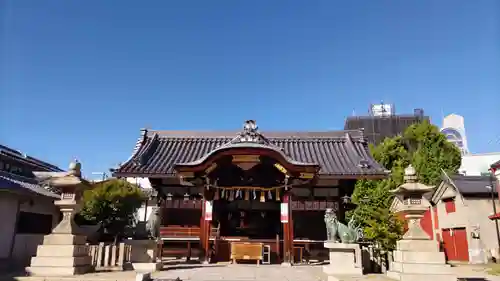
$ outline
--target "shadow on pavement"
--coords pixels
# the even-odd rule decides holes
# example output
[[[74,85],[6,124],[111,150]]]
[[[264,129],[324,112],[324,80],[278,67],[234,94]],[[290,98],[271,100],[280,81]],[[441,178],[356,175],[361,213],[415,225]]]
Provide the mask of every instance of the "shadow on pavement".
[[[183,264],[185,265],[180,264],[178,265],[171,266],[167,265],[164,265],[162,271],[168,270],[172,270],[189,269],[199,268],[208,267],[226,267],[226,265],[210,265],[194,264]]]

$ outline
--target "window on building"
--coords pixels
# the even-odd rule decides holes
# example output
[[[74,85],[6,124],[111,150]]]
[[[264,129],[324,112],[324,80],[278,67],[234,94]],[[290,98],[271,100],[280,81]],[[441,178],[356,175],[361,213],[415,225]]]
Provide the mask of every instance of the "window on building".
[[[4,170],[4,162],[2,161],[0,161],[0,171],[3,170]]]
[[[18,173],[19,169],[19,167],[15,166],[12,165],[10,168],[10,172],[16,174]]]
[[[446,212],[448,213],[452,213],[456,211],[455,202],[454,198],[446,198],[448,199],[444,199],[443,201],[445,205]]]
[[[17,226],[17,233],[22,234],[49,234],[52,229],[52,215],[43,214],[28,212],[24,212],[20,211]]]

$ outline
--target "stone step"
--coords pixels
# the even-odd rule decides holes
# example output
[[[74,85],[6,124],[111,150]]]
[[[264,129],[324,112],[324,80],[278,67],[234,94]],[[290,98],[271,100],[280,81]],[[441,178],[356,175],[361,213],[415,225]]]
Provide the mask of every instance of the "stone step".
[[[453,281],[457,281],[458,280],[457,276],[456,276],[452,274],[437,274],[415,273],[404,273],[392,271],[388,271],[387,273],[387,277],[397,280],[402,281]]]
[[[423,273],[434,274],[451,274],[452,272],[451,266],[446,264],[442,264],[420,263],[411,263],[391,262],[391,271],[406,273],[419,274]]]
[[[31,267],[43,267],[47,266],[52,267],[64,267],[83,266],[91,264],[91,260],[90,256],[70,257],[50,257],[40,256],[36,256],[31,258]]]
[[[402,251],[427,252],[439,252],[439,246],[437,242],[433,240],[399,240],[401,241],[397,241],[397,250]]]
[[[42,245],[37,246],[37,256],[52,257],[71,257],[84,256],[88,255],[88,247],[84,245]]]
[[[50,234],[45,236],[44,235],[43,243],[41,244],[48,245],[85,245],[86,243],[86,237],[84,236],[79,235],[61,234]]]
[[[323,273],[324,273],[329,276],[332,275],[340,275],[357,276],[361,276],[363,275],[362,268],[357,268],[353,266],[355,265],[348,266],[342,265],[330,264],[328,265],[324,265],[323,268]]]
[[[29,275],[34,276],[69,276],[83,274],[88,272],[92,269],[90,266],[86,266],[74,267],[70,266],[66,267],[42,266],[31,266],[26,268],[26,271]]]
[[[424,264],[426,263],[433,264],[445,264],[446,262],[445,256],[443,252],[418,252],[402,251],[393,251],[393,257],[395,262],[412,263],[420,263]]]

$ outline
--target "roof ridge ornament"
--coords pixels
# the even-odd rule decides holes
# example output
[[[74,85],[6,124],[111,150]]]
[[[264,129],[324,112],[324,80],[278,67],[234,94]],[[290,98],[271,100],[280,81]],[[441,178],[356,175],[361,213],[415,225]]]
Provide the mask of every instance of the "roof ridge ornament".
[[[217,147],[218,148],[222,148],[238,144],[248,143],[267,146],[272,148],[283,153],[287,156],[290,156],[285,152],[284,148],[277,145],[273,143],[267,138],[259,132],[257,124],[255,120],[246,120],[243,126],[243,130],[235,137],[230,141],[224,144]]]
[[[255,120],[246,120],[243,125],[243,129],[236,137],[231,140],[228,144],[244,143],[255,143],[267,145],[274,146],[270,141],[259,132],[258,127]]]
[[[245,142],[262,143],[269,144],[269,141],[260,134],[258,130],[258,127],[255,120],[246,120],[243,127],[243,131],[239,133],[239,136],[230,142],[234,143],[234,141],[239,142]]]

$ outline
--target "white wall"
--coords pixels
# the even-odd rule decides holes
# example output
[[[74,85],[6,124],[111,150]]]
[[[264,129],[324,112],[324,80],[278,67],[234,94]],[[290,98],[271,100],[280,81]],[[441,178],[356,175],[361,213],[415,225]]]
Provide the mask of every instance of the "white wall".
[[[456,194],[455,201],[455,212],[449,213],[446,212],[445,205],[441,200],[436,204],[438,214],[439,232],[442,238],[442,229],[451,228],[466,228],[469,250],[474,247],[471,235],[471,233],[477,225],[480,231],[480,245],[475,245],[484,250],[489,252],[498,250],[498,240],[497,238],[495,222],[487,217],[493,214],[492,200],[488,198],[463,198],[460,194]],[[495,201],[497,210],[500,210],[500,205],[497,199]]]
[[[495,153],[471,154],[462,156],[462,163],[460,169],[459,167],[459,172],[468,176],[478,176],[482,173],[487,173],[489,169],[492,164],[500,159],[500,152]]]
[[[144,189],[152,188],[151,183],[150,184],[149,178],[142,178],[136,177],[138,178],[132,177],[127,177],[126,180],[127,181],[131,183],[135,184]]]
[[[145,203],[138,209],[136,213],[136,217],[138,221],[147,221],[150,215],[152,210],[151,206],[156,205],[156,202],[148,202],[148,206],[147,207]],[[150,184],[149,178],[143,178],[127,177],[126,180],[127,181],[134,184],[138,185],[140,188],[145,189],[152,189],[151,182]]]
[[[16,234],[15,241],[14,249],[12,255],[11,260],[14,261],[17,266],[28,266],[30,263],[31,257],[35,256],[37,249],[38,245],[42,244],[44,235],[38,234]]]
[[[148,202],[148,206],[146,208],[146,204],[144,204],[138,209],[136,214],[138,221],[147,221],[151,213],[153,205],[154,206],[156,206],[156,202],[150,202],[152,201]]]
[[[0,192],[0,219],[1,223],[0,232],[0,259],[9,258],[11,246],[13,241],[13,234],[15,230],[16,218],[18,203],[17,197],[10,194],[6,192]]]
[[[10,193],[0,192],[0,220],[1,224],[0,231],[0,259],[5,258],[10,258],[10,251],[13,243],[12,259],[18,264],[24,265],[28,265],[30,259],[36,252],[37,247],[43,239],[43,234],[19,234],[13,235],[16,225],[16,219],[18,208],[18,202],[21,201],[19,206],[21,211],[52,215],[53,221],[53,227],[58,223],[59,217],[59,209],[53,203],[53,199],[39,196],[27,197],[23,197]]]

